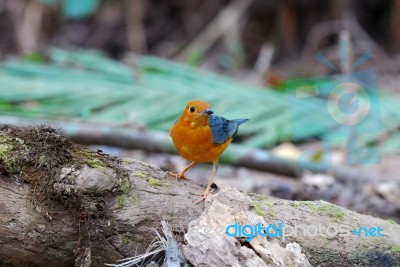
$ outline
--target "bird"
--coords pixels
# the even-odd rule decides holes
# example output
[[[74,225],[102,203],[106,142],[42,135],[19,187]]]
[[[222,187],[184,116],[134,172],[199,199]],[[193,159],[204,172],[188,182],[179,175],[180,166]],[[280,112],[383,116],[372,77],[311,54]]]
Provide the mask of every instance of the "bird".
[[[213,162],[213,167],[212,174],[209,182],[204,192],[198,195],[202,197],[196,203],[204,201],[209,194],[219,165],[219,157],[231,143],[238,131],[240,125],[248,121],[248,119],[235,119],[231,120],[215,115],[207,102],[200,100],[195,100],[188,102],[180,117],[175,121],[170,130],[170,135],[177,152],[183,157],[192,162],[179,173],[166,172],[177,179],[190,180],[184,175],[189,169],[199,163],[208,162]]]

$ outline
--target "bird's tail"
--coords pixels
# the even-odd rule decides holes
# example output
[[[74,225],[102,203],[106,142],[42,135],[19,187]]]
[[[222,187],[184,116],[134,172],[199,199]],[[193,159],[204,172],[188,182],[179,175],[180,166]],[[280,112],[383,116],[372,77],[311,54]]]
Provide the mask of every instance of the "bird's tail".
[[[248,121],[248,119],[232,119],[234,120],[230,120],[229,123],[230,124],[229,127],[230,130],[229,131],[230,136],[233,138],[235,137],[238,131],[239,126],[244,123]]]
[[[232,120],[230,121],[238,126],[248,121],[250,119],[234,119]]]

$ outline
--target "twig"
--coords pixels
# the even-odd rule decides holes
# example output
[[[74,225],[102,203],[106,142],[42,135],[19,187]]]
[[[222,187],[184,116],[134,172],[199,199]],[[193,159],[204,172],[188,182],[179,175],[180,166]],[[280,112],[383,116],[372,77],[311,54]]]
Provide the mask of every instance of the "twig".
[[[218,14],[214,20],[210,22],[206,28],[190,43],[186,47],[177,57],[179,60],[183,61],[187,60],[191,53],[196,52],[203,54],[218,40],[218,38],[227,34],[227,37],[230,41],[232,36],[236,36],[233,31],[238,28],[238,22],[240,18],[243,13],[252,2],[252,0],[235,0],[229,4]],[[232,47],[236,47],[236,44],[230,44],[228,49]]]
[[[264,43],[261,48],[259,52],[258,57],[254,66],[250,74],[247,78],[246,80],[247,82],[256,86],[263,86],[264,84],[264,76],[270,67],[272,58],[274,51],[274,49],[272,45],[268,43]]]
[[[17,43],[19,49],[23,54],[27,54],[37,52],[39,49],[39,45],[41,32],[42,20],[44,9],[44,5],[31,1],[24,2],[24,1],[15,0],[12,4],[8,3],[8,8],[11,14],[13,23],[16,30],[15,32]]]
[[[127,26],[127,32],[130,49],[134,52],[138,53],[142,53],[147,51],[147,47],[146,36],[144,28],[143,19],[142,21],[144,5],[143,0],[129,0],[128,3]]]

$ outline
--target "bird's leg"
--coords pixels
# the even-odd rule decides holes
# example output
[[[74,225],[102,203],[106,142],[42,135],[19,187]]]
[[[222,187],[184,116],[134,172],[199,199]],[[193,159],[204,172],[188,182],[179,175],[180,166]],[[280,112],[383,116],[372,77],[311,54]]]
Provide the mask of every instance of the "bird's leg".
[[[201,202],[205,200],[208,195],[209,195],[211,187],[213,183],[217,170],[218,170],[219,161],[218,159],[214,161],[213,162],[213,169],[211,178],[208,184],[206,190],[202,193],[197,195],[201,196],[201,197],[196,203],[196,204]]]
[[[189,169],[197,164],[197,163],[193,161],[193,162],[188,165],[185,169],[180,172],[176,174],[173,173],[168,171],[166,172],[167,174],[172,176],[178,179],[189,180],[191,179],[188,178],[184,176],[186,175],[184,175]]]

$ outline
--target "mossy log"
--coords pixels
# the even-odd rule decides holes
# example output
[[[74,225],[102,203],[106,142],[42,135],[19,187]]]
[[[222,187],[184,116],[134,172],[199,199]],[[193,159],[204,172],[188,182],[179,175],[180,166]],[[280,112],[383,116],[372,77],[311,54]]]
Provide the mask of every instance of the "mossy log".
[[[181,181],[167,176],[159,169],[132,159],[119,159],[101,153],[91,152],[75,144],[52,129],[45,127],[22,129],[4,126],[0,130],[0,266],[101,266],[145,251],[155,235],[149,228],[160,228],[160,222],[163,218],[174,229],[181,229],[185,232],[183,250],[187,259],[196,266],[273,266],[345,266],[349,265],[370,266],[400,266],[400,225],[377,218],[359,214],[322,201],[310,202],[289,201],[253,194],[244,194],[233,188],[224,186],[214,189],[213,194],[204,203],[196,204],[197,196],[205,188],[190,181]],[[383,236],[329,236],[317,234],[312,236],[294,235],[283,238],[262,238],[258,236],[247,242],[242,238],[229,236],[223,233],[211,234],[198,229],[221,229],[235,222],[241,224],[280,224],[305,229],[311,225],[319,225],[323,228],[344,226],[350,229],[378,227],[382,229]]]

